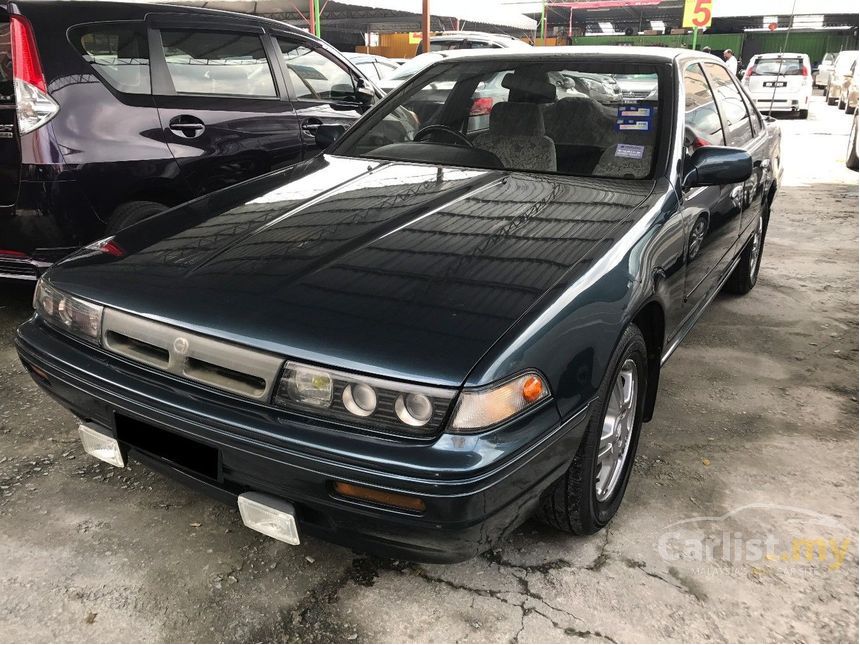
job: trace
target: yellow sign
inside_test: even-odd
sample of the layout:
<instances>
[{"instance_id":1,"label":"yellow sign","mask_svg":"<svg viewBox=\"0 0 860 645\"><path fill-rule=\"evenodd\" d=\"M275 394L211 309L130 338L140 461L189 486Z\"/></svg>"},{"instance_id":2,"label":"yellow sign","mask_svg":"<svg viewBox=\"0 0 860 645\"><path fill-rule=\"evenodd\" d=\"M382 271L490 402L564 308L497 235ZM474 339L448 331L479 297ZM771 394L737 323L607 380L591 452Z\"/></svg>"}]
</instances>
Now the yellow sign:
<instances>
[{"instance_id":1,"label":"yellow sign","mask_svg":"<svg viewBox=\"0 0 860 645\"><path fill-rule=\"evenodd\" d=\"M417 44L421 42L422 38L422 32L409 32L408 41L409 44Z\"/></svg>"},{"instance_id":2,"label":"yellow sign","mask_svg":"<svg viewBox=\"0 0 860 645\"><path fill-rule=\"evenodd\" d=\"M710 26L712 22L712 8L713 0L685 0L684 12L683 17L682 26L702 29Z\"/></svg>"}]
</instances>

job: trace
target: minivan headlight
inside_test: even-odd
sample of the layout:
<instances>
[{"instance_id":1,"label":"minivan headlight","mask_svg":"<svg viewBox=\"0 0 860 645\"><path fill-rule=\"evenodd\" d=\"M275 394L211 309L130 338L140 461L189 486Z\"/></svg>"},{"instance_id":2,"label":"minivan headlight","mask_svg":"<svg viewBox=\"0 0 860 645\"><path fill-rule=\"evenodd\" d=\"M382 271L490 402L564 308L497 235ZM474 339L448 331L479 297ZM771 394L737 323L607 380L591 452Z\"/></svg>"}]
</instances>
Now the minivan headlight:
<instances>
[{"instance_id":1,"label":"minivan headlight","mask_svg":"<svg viewBox=\"0 0 860 645\"><path fill-rule=\"evenodd\" d=\"M305 412L368 429L416 437L428 437L439 433L457 390L422 386L343 372L289 361L285 366L273 399L275 405L282 408Z\"/></svg>"},{"instance_id":2,"label":"minivan headlight","mask_svg":"<svg viewBox=\"0 0 860 645\"><path fill-rule=\"evenodd\" d=\"M101 337L103 307L63 292L51 285L44 278L40 278L36 286L33 301L33 306L37 314L49 324L85 341L98 344Z\"/></svg>"}]
</instances>

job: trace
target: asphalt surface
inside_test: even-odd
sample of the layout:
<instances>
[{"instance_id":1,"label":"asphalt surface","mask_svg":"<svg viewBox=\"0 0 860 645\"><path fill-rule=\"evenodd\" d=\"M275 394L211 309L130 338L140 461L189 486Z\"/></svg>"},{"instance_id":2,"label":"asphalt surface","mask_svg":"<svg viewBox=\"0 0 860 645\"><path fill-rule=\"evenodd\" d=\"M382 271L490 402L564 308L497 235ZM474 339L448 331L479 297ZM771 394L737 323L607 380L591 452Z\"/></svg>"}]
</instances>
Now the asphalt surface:
<instances>
[{"instance_id":1,"label":"asphalt surface","mask_svg":"<svg viewBox=\"0 0 860 645\"><path fill-rule=\"evenodd\" d=\"M11 340L15 327L29 316L29 291L0 285L0 641L441 641L445 642L714 641L858 641L858 356L858 175L843 168L850 119L817 97L808 121L782 120L785 182L775 204L758 285L746 298L720 296L664 369L656 416L644 429L627 497L608 531L580 540L529 522L492 552L460 565L428 566L369 558L313 539L293 548L244 529L237 512L135 464L120 471L86 456L78 444L73 417L37 389L18 363Z\"/></svg>"}]
</instances>

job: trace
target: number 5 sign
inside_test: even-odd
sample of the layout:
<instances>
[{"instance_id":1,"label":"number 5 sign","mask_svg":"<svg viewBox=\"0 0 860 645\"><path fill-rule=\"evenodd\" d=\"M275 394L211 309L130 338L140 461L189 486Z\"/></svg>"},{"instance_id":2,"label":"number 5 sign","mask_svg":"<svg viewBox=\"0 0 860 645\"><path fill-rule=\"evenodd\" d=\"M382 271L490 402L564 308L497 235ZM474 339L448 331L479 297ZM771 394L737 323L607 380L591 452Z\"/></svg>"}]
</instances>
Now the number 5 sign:
<instances>
[{"instance_id":1,"label":"number 5 sign","mask_svg":"<svg viewBox=\"0 0 860 645\"><path fill-rule=\"evenodd\" d=\"M701 29L710 26L712 21L712 8L713 0L685 0L684 12L682 26L685 27L691 27Z\"/></svg>"}]
</instances>

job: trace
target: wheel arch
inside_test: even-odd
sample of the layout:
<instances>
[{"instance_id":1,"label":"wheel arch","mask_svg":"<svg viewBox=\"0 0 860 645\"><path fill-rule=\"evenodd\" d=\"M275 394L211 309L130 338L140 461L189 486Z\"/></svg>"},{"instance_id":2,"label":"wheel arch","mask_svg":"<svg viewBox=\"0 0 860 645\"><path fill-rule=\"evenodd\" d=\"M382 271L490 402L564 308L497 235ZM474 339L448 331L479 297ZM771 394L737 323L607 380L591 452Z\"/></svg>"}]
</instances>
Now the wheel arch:
<instances>
[{"instance_id":1,"label":"wheel arch","mask_svg":"<svg viewBox=\"0 0 860 645\"><path fill-rule=\"evenodd\" d=\"M645 339L647 349L648 365L648 376L646 396L643 412L643 421L647 422L651 420L655 406L658 389L662 355L665 342L665 313L662 305L656 300L651 300L643 305L630 321L639 328Z\"/></svg>"}]
</instances>

